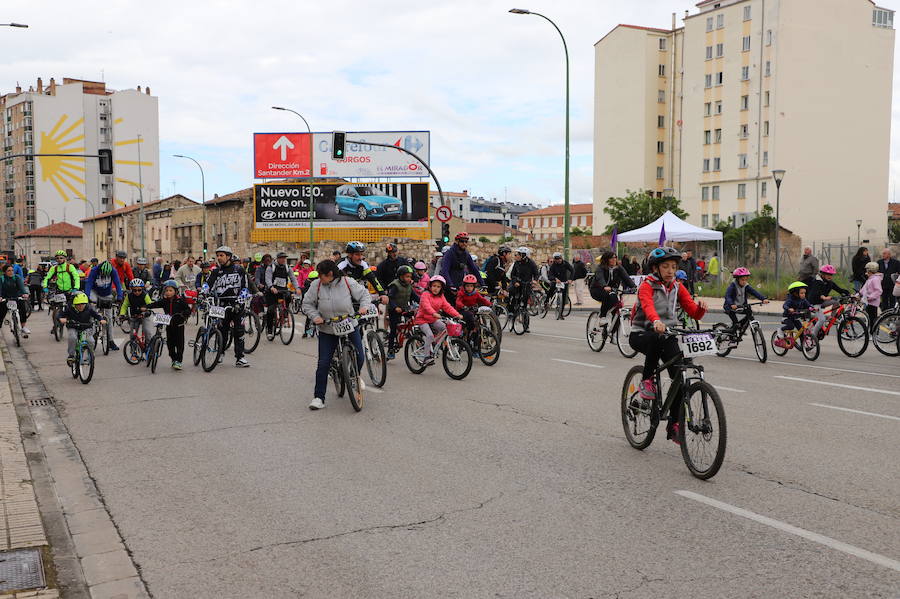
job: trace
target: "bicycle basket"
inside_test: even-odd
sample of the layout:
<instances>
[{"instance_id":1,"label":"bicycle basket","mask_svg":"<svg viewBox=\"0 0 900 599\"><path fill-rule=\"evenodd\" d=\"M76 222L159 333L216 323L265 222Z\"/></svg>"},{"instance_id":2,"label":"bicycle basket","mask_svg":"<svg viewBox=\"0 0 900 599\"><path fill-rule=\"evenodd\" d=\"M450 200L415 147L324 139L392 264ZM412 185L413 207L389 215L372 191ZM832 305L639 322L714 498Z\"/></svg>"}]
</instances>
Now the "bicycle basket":
<instances>
[{"instance_id":1,"label":"bicycle basket","mask_svg":"<svg viewBox=\"0 0 900 599\"><path fill-rule=\"evenodd\" d=\"M462 331L463 327L460 323L450 322L446 324L448 335L452 337L459 337L462 335Z\"/></svg>"}]
</instances>

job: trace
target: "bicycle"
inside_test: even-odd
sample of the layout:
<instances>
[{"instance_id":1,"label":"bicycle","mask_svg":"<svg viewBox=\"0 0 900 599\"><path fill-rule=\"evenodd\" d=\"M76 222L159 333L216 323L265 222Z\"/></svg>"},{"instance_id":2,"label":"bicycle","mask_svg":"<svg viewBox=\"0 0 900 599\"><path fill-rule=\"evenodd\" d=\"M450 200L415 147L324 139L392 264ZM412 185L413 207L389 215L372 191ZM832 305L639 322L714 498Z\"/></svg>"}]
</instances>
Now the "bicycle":
<instances>
[{"instance_id":1,"label":"bicycle","mask_svg":"<svg viewBox=\"0 0 900 599\"><path fill-rule=\"evenodd\" d=\"M693 362L694 357L715 354L716 347L711 330L700 331L682 328L668 328L664 336L678 336L680 353L654 370L653 377L656 387L654 400L644 400L639 395L640 384L643 378L643 366L634 366L626 376L621 397L621 416L626 439L633 448L641 450L646 449L652 442L660 421L670 419L672 408L676 401L682 402L676 439L686 466L693 476L705 480L715 475L721 467L726 450L727 428L723 405L716 389L704 379L704 367ZM664 400L662 396L661 373L672 367L676 372ZM686 376L691 371L694 376ZM714 449L706 446L714 444Z\"/></svg>"},{"instance_id":2,"label":"bicycle","mask_svg":"<svg viewBox=\"0 0 900 599\"><path fill-rule=\"evenodd\" d=\"M495 317L491 307L485 306L479 306L475 314L476 325L475 329L469 332L467 336L467 341L474 352L485 366L493 366L499 360L500 354L500 341L495 334L493 330L494 320Z\"/></svg>"},{"instance_id":3,"label":"bicycle","mask_svg":"<svg viewBox=\"0 0 900 599\"><path fill-rule=\"evenodd\" d=\"M563 282L551 283L555 286L555 292L553 296L554 309L557 319L561 319L570 315L572 308L572 304L571 300L568 296L568 283ZM545 300L542 310L541 318L545 318L550 308L550 302Z\"/></svg>"},{"instance_id":4,"label":"bicycle","mask_svg":"<svg viewBox=\"0 0 900 599\"><path fill-rule=\"evenodd\" d=\"M295 333L294 324L294 313L290 310L285 297L291 292L280 292L277 298L277 302L275 308L275 315L272 330L267 330L266 335L268 341L273 341L276 336L280 337L283 344L288 345L292 342Z\"/></svg>"},{"instance_id":5,"label":"bicycle","mask_svg":"<svg viewBox=\"0 0 900 599\"><path fill-rule=\"evenodd\" d=\"M808 311L794 313L793 317L805 320L800 328L786 331L781 335L782 331L778 329L771 334L771 344L773 352L780 357L785 355L792 348L799 349L805 358L810 361L816 360L820 352L820 345L817 336L812 333L812 326L815 320ZM783 340L784 345L777 345L776 340Z\"/></svg>"},{"instance_id":6,"label":"bicycle","mask_svg":"<svg viewBox=\"0 0 900 599\"><path fill-rule=\"evenodd\" d=\"M546 292L540 286L537 288L533 288L527 298L527 308L530 316L538 316L543 309L546 298Z\"/></svg>"},{"instance_id":7,"label":"bicycle","mask_svg":"<svg viewBox=\"0 0 900 599\"><path fill-rule=\"evenodd\" d=\"M94 339L94 349L100 346L104 355L108 355L109 351L109 346L110 340L107 333L107 325L101 325L95 321L93 337ZM113 309L114 303L111 299L98 298L97 307L101 317L109 323L113 322Z\"/></svg>"},{"instance_id":8,"label":"bicycle","mask_svg":"<svg viewBox=\"0 0 900 599\"><path fill-rule=\"evenodd\" d=\"M78 331L78 337L75 348L75 355L70 367L73 379L79 379L82 384L87 384L91 381L94 371L94 354L91 347L90 338L87 332L93 328L93 323L82 325L72 323L68 326Z\"/></svg>"},{"instance_id":9,"label":"bicycle","mask_svg":"<svg viewBox=\"0 0 900 599\"><path fill-rule=\"evenodd\" d=\"M607 324L599 325L600 311L593 311L589 314L586 325L586 336L588 345L591 350L597 352L601 351L608 339L615 344L623 356L630 359L639 352L630 346L629 339L631 331L631 307L625 307L620 296L616 303L609 311Z\"/></svg>"},{"instance_id":10,"label":"bicycle","mask_svg":"<svg viewBox=\"0 0 900 599\"><path fill-rule=\"evenodd\" d=\"M346 389L353 409L357 412L362 410L364 403L364 398L358 366L356 348L350 340L350 336L356 328L360 315L341 315L328 320L332 325L333 334L338 337L338 345L329 366L329 375L335 385L338 396L342 397Z\"/></svg>"},{"instance_id":11,"label":"bicycle","mask_svg":"<svg viewBox=\"0 0 900 599\"><path fill-rule=\"evenodd\" d=\"M51 313L52 327L51 332L57 342L61 341L63 337L63 326L59 321L61 311L66 305L68 301L66 293L51 289L50 291L49 304Z\"/></svg>"},{"instance_id":12,"label":"bicycle","mask_svg":"<svg viewBox=\"0 0 900 599\"><path fill-rule=\"evenodd\" d=\"M831 315L825 320L825 324L819 329L817 336L819 341L823 340L834 326L837 325L838 345L842 352L849 357L855 358L863 354L869 345L869 326L865 320L857 315L862 309L861 300L848 296L842 296L837 307L832 307L827 313ZM814 324L818 322L818 315L814 319Z\"/></svg>"},{"instance_id":13,"label":"bicycle","mask_svg":"<svg viewBox=\"0 0 900 599\"><path fill-rule=\"evenodd\" d=\"M509 314L507 324L512 332L517 335L523 335L529 328L531 312L530 308L527 302L533 298L533 295L529 293L526 297L522 297L528 290L523 290L510 297L508 312Z\"/></svg>"},{"instance_id":14,"label":"bicycle","mask_svg":"<svg viewBox=\"0 0 900 599\"><path fill-rule=\"evenodd\" d=\"M126 362L131 365L136 365L145 359L149 359L149 350L150 338L146 337L142 324L142 320L150 313L146 313L139 316L128 317L129 323L129 339L123 347L123 356Z\"/></svg>"},{"instance_id":15,"label":"bicycle","mask_svg":"<svg viewBox=\"0 0 900 599\"><path fill-rule=\"evenodd\" d=\"M147 357L148 355L148 364L152 373L155 373L159 357L161 356L165 343L165 338L163 332L163 328L171 323L171 315L159 313L160 314L153 314L154 322L156 329L148 344Z\"/></svg>"},{"instance_id":16,"label":"bicycle","mask_svg":"<svg viewBox=\"0 0 900 599\"><path fill-rule=\"evenodd\" d=\"M676 319L683 329L700 330L700 321L689 316L679 304L677 311Z\"/></svg>"},{"instance_id":17,"label":"bicycle","mask_svg":"<svg viewBox=\"0 0 900 599\"><path fill-rule=\"evenodd\" d=\"M205 372L211 372L217 365L225 351L223 333L221 329L221 322L225 317L228 309L232 309L232 306L219 306L215 298L209 297L204 300L206 304L204 325L199 328L192 344L194 365L200 365Z\"/></svg>"},{"instance_id":18,"label":"bicycle","mask_svg":"<svg viewBox=\"0 0 900 599\"><path fill-rule=\"evenodd\" d=\"M759 321L755 319L752 310L752 306L763 305L761 301L746 304L736 309L734 313L745 315L736 325L730 326L724 323L716 323L712 328L717 347L717 356L722 357L728 356L733 349L737 348L745 333L750 330L757 357L761 364L767 362L767 349Z\"/></svg>"},{"instance_id":19,"label":"bicycle","mask_svg":"<svg viewBox=\"0 0 900 599\"><path fill-rule=\"evenodd\" d=\"M302 297L296 294L292 299L290 307L291 312L295 315L301 314L302 310Z\"/></svg>"},{"instance_id":20,"label":"bicycle","mask_svg":"<svg viewBox=\"0 0 900 599\"><path fill-rule=\"evenodd\" d=\"M262 334L263 322L261 317L255 310L251 309L253 296L243 296L238 298L236 306L241 307L241 324L244 329L244 353L247 354L253 353L258 346ZM221 328L223 342L222 353L228 350L231 346L233 342L233 338L231 329Z\"/></svg>"},{"instance_id":21,"label":"bicycle","mask_svg":"<svg viewBox=\"0 0 900 599\"><path fill-rule=\"evenodd\" d=\"M387 357L384 340L377 327L377 323L379 314L377 308L373 306L367 314L359 317L360 326L367 370L370 381L375 387L381 387L385 384L387 372Z\"/></svg>"},{"instance_id":22,"label":"bicycle","mask_svg":"<svg viewBox=\"0 0 900 599\"><path fill-rule=\"evenodd\" d=\"M446 373L452 380L463 380L471 371L473 360L472 350L468 343L461 337L463 325L457 319L444 319L447 328L434 337L434 353L441 349L443 367ZM424 334L417 328L410 333L409 339L404 348L404 358L408 369L414 374L422 374L429 365L434 363L433 355L429 359Z\"/></svg>"},{"instance_id":23,"label":"bicycle","mask_svg":"<svg viewBox=\"0 0 900 599\"><path fill-rule=\"evenodd\" d=\"M10 329L13 334L15 341L17 347L21 345L20 337L22 334L21 329L20 316L18 310L18 300L14 299L4 299L0 298L0 301L6 302L7 308L7 313L9 320Z\"/></svg>"},{"instance_id":24,"label":"bicycle","mask_svg":"<svg viewBox=\"0 0 900 599\"><path fill-rule=\"evenodd\" d=\"M900 307L894 307L881 313L871 325L871 335L873 344L878 351L884 355L893 357L894 356L900 355L900 349L898 349L898 339L900 339Z\"/></svg>"}]
</instances>

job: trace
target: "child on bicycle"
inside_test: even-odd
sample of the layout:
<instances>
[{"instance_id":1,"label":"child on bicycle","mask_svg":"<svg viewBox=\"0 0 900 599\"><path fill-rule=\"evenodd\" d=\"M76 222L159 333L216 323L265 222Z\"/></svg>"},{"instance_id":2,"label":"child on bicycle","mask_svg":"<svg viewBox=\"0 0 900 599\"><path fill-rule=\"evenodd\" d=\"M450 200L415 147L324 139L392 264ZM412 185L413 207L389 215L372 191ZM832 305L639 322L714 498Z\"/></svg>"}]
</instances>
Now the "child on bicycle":
<instances>
[{"instance_id":1,"label":"child on bicycle","mask_svg":"<svg viewBox=\"0 0 900 599\"><path fill-rule=\"evenodd\" d=\"M785 338L788 332L801 329L802 325L797 315L801 312L805 312L810 310L812 306L806 298L807 287L806 283L799 281L795 281L788 286L788 295L783 305L783 314L784 318L780 335L772 341L775 346L785 348L790 347Z\"/></svg>"},{"instance_id":2,"label":"child on bicycle","mask_svg":"<svg viewBox=\"0 0 900 599\"><path fill-rule=\"evenodd\" d=\"M769 302L764 295L749 285L749 281L751 274L747 268L740 267L731 272L734 280L728 287L725 294L724 310L731 320L733 330L737 330L739 321L736 315L736 311L746 306L748 302L748 294L763 302L764 304Z\"/></svg>"},{"instance_id":3,"label":"child on bicycle","mask_svg":"<svg viewBox=\"0 0 900 599\"><path fill-rule=\"evenodd\" d=\"M876 321L883 291L882 287L883 275L879 270L879 266L877 262L868 262L865 266L865 271L867 278L866 282L862 286L859 291L859 295L866 304L865 308L869 319L870 326L874 326Z\"/></svg>"},{"instance_id":4,"label":"child on bicycle","mask_svg":"<svg viewBox=\"0 0 900 599\"><path fill-rule=\"evenodd\" d=\"M125 297L121 305L119 313L120 318L129 318L132 322L131 330L136 335L138 323L142 323L144 335L148 342L154 333L154 328L152 323L144 317L147 308L151 303L151 299L145 288L145 283L142 279L136 278L129 283L129 292Z\"/></svg>"},{"instance_id":5,"label":"child on bicycle","mask_svg":"<svg viewBox=\"0 0 900 599\"><path fill-rule=\"evenodd\" d=\"M680 355L677 337L663 335L668 327L676 326L678 305L691 317L698 320L706 314L707 306L704 301L694 302L686 286L674 279L681 257L681 252L672 247L659 247L650 252L647 262L651 272L638 288L637 300L632 311L632 332L629 338L631 346L645 355L642 379L639 391L641 400L652 400L656 398L657 390L653 375L661 359L667 361ZM679 402L674 403L667 428L668 439L678 439L678 424L681 407ZM668 372L673 380L678 374L674 368Z\"/></svg>"},{"instance_id":6,"label":"child on bicycle","mask_svg":"<svg viewBox=\"0 0 900 599\"><path fill-rule=\"evenodd\" d=\"M389 324L389 342L386 356L388 360L394 359L397 349L397 328L403 316L410 313L412 302L420 302L420 297L413 282L413 269L407 265L402 265L397 268L396 277L387 287L388 305L387 309Z\"/></svg>"},{"instance_id":7,"label":"child on bicycle","mask_svg":"<svg viewBox=\"0 0 900 599\"><path fill-rule=\"evenodd\" d=\"M463 279L463 284L461 292L457 294L455 305L456 309L460 312L464 320L466 333L471 333L477 329L475 313L479 306L491 306L490 300L479 292L477 288L477 280L474 275L468 274Z\"/></svg>"},{"instance_id":8,"label":"child on bicycle","mask_svg":"<svg viewBox=\"0 0 900 599\"><path fill-rule=\"evenodd\" d=\"M78 331L76 325L83 328L94 320L99 321L101 325L105 325L106 321L94 308L89 305L88 296L83 293L79 293L73 297L71 305L67 305L60 314L59 319L60 323L67 326L68 330L67 343L67 363L70 367L75 360L76 346L78 340ZM69 321L75 326L68 326Z\"/></svg>"},{"instance_id":9,"label":"child on bicycle","mask_svg":"<svg viewBox=\"0 0 900 599\"><path fill-rule=\"evenodd\" d=\"M413 278L413 283L416 293L420 295L428 289L430 277L427 272L427 265L422 261L417 261L414 265L415 272Z\"/></svg>"},{"instance_id":10,"label":"child on bicycle","mask_svg":"<svg viewBox=\"0 0 900 599\"><path fill-rule=\"evenodd\" d=\"M172 361L172 369L177 370L182 370L182 364L185 342L185 324L192 311L190 306L185 299L179 296L177 283L173 280L168 280L162 286L162 297L158 300L147 305L148 309L161 308L164 314L172 316L170 324L166 326L166 339L169 355Z\"/></svg>"},{"instance_id":11,"label":"child on bicycle","mask_svg":"<svg viewBox=\"0 0 900 599\"><path fill-rule=\"evenodd\" d=\"M446 299L444 295L444 289L446 282L443 276L437 275L431 278L428 291L421 295L419 307L413 322L418 326L424 335L427 353L426 365L433 365L434 343L435 335L446 331L446 326L440 317L441 311L455 318L461 318L461 316Z\"/></svg>"},{"instance_id":12,"label":"child on bicycle","mask_svg":"<svg viewBox=\"0 0 900 599\"><path fill-rule=\"evenodd\" d=\"M807 297L814 310L816 311L817 320L812 331L817 334L822 327L826 324L825 312L825 308L834 306L839 302L835 298L831 297L831 292L836 291L845 296L850 295L851 292L838 286L833 280L836 270L831 264L827 264L821 267L818 275L805 281L808 287Z\"/></svg>"}]
</instances>

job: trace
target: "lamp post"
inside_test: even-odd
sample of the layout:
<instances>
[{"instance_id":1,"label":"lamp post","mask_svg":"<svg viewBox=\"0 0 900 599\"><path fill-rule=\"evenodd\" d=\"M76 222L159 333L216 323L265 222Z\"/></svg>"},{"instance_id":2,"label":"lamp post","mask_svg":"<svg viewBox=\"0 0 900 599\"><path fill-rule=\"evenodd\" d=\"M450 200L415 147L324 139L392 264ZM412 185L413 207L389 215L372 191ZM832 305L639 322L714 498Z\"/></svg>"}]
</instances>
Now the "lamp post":
<instances>
[{"instance_id":1,"label":"lamp post","mask_svg":"<svg viewBox=\"0 0 900 599\"><path fill-rule=\"evenodd\" d=\"M772 175L776 184L776 212L775 235L775 262L774 271L776 286L779 281L780 245L780 188L786 171L781 169L772 170Z\"/></svg>"},{"instance_id":2,"label":"lamp post","mask_svg":"<svg viewBox=\"0 0 900 599\"><path fill-rule=\"evenodd\" d=\"M146 257L145 246L145 217L142 190L143 190L142 179L141 149L142 138L142 134L137 134L138 169L139 173L139 183L138 187L139 195L140 212L139 217L141 244L141 257Z\"/></svg>"},{"instance_id":3,"label":"lamp post","mask_svg":"<svg viewBox=\"0 0 900 599\"><path fill-rule=\"evenodd\" d=\"M861 225L863 221L861 219L857 219L856 221L857 227L857 246L859 247L861 243Z\"/></svg>"},{"instance_id":4,"label":"lamp post","mask_svg":"<svg viewBox=\"0 0 900 599\"><path fill-rule=\"evenodd\" d=\"M291 112L300 118L305 124L309 136L310 152L310 169L308 182L309 188L309 195L308 199L309 205L309 248L310 260L314 262L314 218L315 202L313 194L312 172L313 164L314 141L310 126L305 118L298 112L288 108L277 106L272 106L272 109L277 110Z\"/></svg>"},{"instance_id":5,"label":"lamp post","mask_svg":"<svg viewBox=\"0 0 900 599\"><path fill-rule=\"evenodd\" d=\"M205 262L207 258L207 232L205 200L205 177L203 169L199 162L193 158L185 155L172 155L175 157L182 158L190 160L196 164L200 171L201 175L202 212L202 260Z\"/></svg>"},{"instance_id":6,"label":"lamp post","mask_svg":"<svg viewBox=\"0 0 900 599\"><path fill-rule=\"evenodd\" d=\"M569 56L565 38L558 26L550 19L542 14L523 9L514 8L509 10L509 13L523 15L534 15L542 18L549 22L558 32L562 40L565 55L566 67L566 105L565 128L565 165L564 188L564 258L568 261L570 257L570 205L569 201L570 143L570 98L569 86L570 77Z\"/></svg>"}]
</instances>

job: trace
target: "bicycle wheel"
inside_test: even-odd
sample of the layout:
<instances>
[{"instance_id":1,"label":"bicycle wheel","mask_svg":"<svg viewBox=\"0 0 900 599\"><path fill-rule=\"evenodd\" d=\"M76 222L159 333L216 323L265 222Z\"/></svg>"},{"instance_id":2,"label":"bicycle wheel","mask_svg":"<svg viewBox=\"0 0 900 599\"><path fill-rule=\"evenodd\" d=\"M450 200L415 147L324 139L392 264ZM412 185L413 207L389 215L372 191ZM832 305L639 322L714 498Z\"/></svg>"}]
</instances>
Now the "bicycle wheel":
<instances>
[{"instance_id":1,"label":"bicycle wheel","mask_svg":"<svg viewBox=\"0 0 900 599\"><path fill-rule=\"evenodd\" d=\"M415 332L410 335L405 343L404 352L404 359L408 369L414 374L421 374L426 369L425 360L426 351L424 338L421 333Z\"/></svg>"},{"instance_id":2,"label":"bicycle wheel","mask_svg":"<svg viewBox=\"0 0 900 599\"><path fill-rule=\"evenodd\" d=\"M865 322L860 317L849 317L842 320L838 327L838 345L846 356L856 358L863 354L867 349L869 342L869 333Z\"/></svg>"},{"instance_id":3,"label":"bicycle wheel","mask_svg":"<svg viewBox=\"0 0 900 599\"><path fill-rule=\"evenodd\" d=\"M291 303L290 308L291 312L295 315L300 314L302 306L302 300L299 298L294 298Z\"/></svg>"},{"instance_id":4,"label":"bicycle wheel","mask_svg":"<svg viewBox=\"0 0 900 599\"><path fill-rule=\"evenodd\" d=\"M338 397L343 397L345 389L345 385L342 371L339 364L333 360L332 361L329 366L329 375L335 387L335 391Z\"/></svg>"},{"instance_id":5,"label":"bicycle wheel","mask_svg":"<svg viewBox=\"0 0 900 599\"><path fill-rule=\"evenodd\" d=\"M140 361L142 357L142 351L137 340L132 337L123 347L123 356L126 362L131 365L137 365Z\"/></svg>"},{"instance_id":6,"label":"bicycle wheel","mask_svg":"<svg viewBox=\"0 0 900 599\"><path fill-rule=\"evenodd\" d=\"M682 407L682 412L679 421L679 439L683 458L690 472L696 477L703 480L709 479L717 473L721 466L725 455L727 439L727 427L723 405L716 389L706 381L697 381L688 388L688 399Z\"/></svg>"},{"instance_id":7,"label":"bicycle wheel","mask_svg":"<svg viewBox=\"0 0 900 599\"><path fill-rule=\"evenodd\" d=\"M820 351L820 345L817 336L808 331L804 331L800 336L798 341L801 350L805 358L810 361L814 361L818 358Z\"/></svg>"},{"instance_id":8,"label":"bicycle wheel","mask_svg":"<svg viewBox=\"0 0 900 599\"><path fill-rule=\"evenodd\" d=\"M12 332L14 336L16 345L17 347L21 345L19 325L18 318L10 315L11 325Z\"/></svg>"},{"instance_id":9,"label":"bicycle wheel","mask_svg":"<svg viewBox=\"0 0 900 599\"><path fill-rule=\"evenodd\" d=\"M755 352L760 363L765 363L767 360L767 348L763 334L759 325L751 324L751 334L754 345Z\"/></svg>"},{"instance_id":10,"label":"bicycle wheel","mask_svg":"<svg viewBox=\"0 0 900 599\"><path fill-rule=\"evenodd\" d=\"M789 348L776 345L776 340L781 339L782 337L779 330L777 330L772 332L771 339L771 343L772 351L778 356L784 356L788 352Z\"/></svg>"},{"instance_id":11,"label":"bicycle wheel","mask_svg":"<svg viewBox=\"0 0 900 599\"><path fill-rule=\"evenodd\" d=\"M894 311L890 311L884 313L879 316L873 325L872 330L872 340L875 347L882 354L888 356L895 356L899 354L898 347L898 338L900 338L900 312Z\"/></svg>"},{"instance_id":12,"label":"bicycle wheel","mask_svg":"<svg viewBox=\"0 0 900 599\"><path fill-rule=\"evenodd\" d=\"M94 353L88 344L84 344L82 347L80 358L78 362L78 377L83 384L87 384L91 381L94 371Z\"/></svg>"},{"instance_id":13,"label":"bicycle wheel","mask_svg":"<svg viewBox=\"0 0 900 599\"><path fill-rule=\"evenodd\" d=\"M60 323L57 321L55 334L56 340L57 342L62 341L65 335L64 330L64 326Z\"/></svg>"},{"instance_id":14,"label":"bicycle wheel","mask_svg":"<svg viewBox=\"0 0 900 599\"><path fill-rule=\"evenodd\" d=\"M530 320L529 311L521 309L515 313L511 327L512 331L517 335L523 335L528 329Z\"/></svg>"},{"instance_id":15,"label":"bicycle wheel","mask_svg":"<svg viewBox=\"0 0 900 599\"><path fill-rule=\"evenodd\" d=\"M527 307L530 316L538 316L543 309L543 305L545 297L543 292L539 291L532 291L532 293L528 296Z\"/></svg>"},{"instance_id":16,"label":"bicycle wheel","mask_svg":"<svg viewBox=\"0 0 900 599\"><path fill-rule=\"evenodd\" d=\"M58 342L61 340L62 334L61 326L58 319L58 315L54 312L53 319L53 334L56 341Z\"/></svg>"},{"instance_id":17,"label":"bicycle wheel","mask_svg":"<svg viewBox=\"0 0 900 599\"><path fill-rule=\"evenodd\" d=\"M500 344L492 331L481 326L478 333L478 349L479 358L484 365L489 366L493 366L499 360L500 354Z\"/></svg>"},{"instance_id":18,"label":"bicycle wheel","mask_svg":"<svg viewBox=\"0 0 900 599\"><path fill-rule=\"evenodd\" d=\"M149 345L148 358L148 364L152 373L155 373L158 360L161 350L162 340L159 336L154 336Z\"/></svg>"},{"instance_id":19,"label":"bicycle wheel","mask_svg":"<svg viewBox=\"0 0 900 599\"><path fill-rule=\"evenodd\" d=\"M633 448L640 450L647 448L653 441L658 423L654 423L653 412L656 408L651 401L640 399L639 390L643 374L643 366L634 366L627 374L623 386L621 400L621 417L626 439Z\"/></svg>"},{"instance_id":20,"label":"bicycle wheel","mask_svg":"<svg viewBox=\"0 0 900 599\"><path fill-rule=\"evenodd\" d=\"M620 315L616 332L616 338L617 346L621 354L628 359L633 359L637 354L639 352L630 345L630 334L632 330L630 318L627 316Z\"/></svg>"},{"instance_id":21,"label":"bicycle wheel","mask_svg":"<svg viewBox=\"0 0 900 599\"><path fill-rule=\"evenodd\" d=\"M482 312L477 315L481 326L491 331L498 342L502 341L502 329L499 318L493 311L491 312Z\"/></svg>"},{"instance_id":22,"label":"bicycle wheel","mask_svg":"<svg viewBox=\"0 0 900 599\"><path fill-rule=\"evenodd\" d=\"M357 354L355 349L351 343L345 343L342 350L341 357L341 364L349 398L353 409L357 412L361 411L363 407L364 399L357 362Z\"/></svg>"},{"instance_id":23,"label":"bicycle wheel","mask_svg":"<svg viewBox=\"0 0 900 599\"><path fill-rule=\"evenodd\" d=\"M194 366L198 366L201 361L202 348L204 339L203 338L205 332L205 328L201 327L197 332L193 344L193 362Z\"/></svg>"},{"instance_id":24,"label":"bicycle wheel","mask_svg":"<svg viewBox=\"0 0 900 599\"><path fill-rule=\"evenodd\" d=\"M260 318L256 313L251 312L246 315L246 321L244 341L245 347L245 353L253 353L258 346L261 337Z\"/></svg>"},{"instance_id":25,"label":"bicycle wheel","mask_svg":"<svg viewBox=\"0 0 900 599\"><path fill-rule=\"evenodd\" d=\"M456 337L449 339L442 353L442 364L445 371L449 377L455 380L461 380L465 378L471 370L473 362L473 357L471 348L467 342L460 338Z\"/></svg>"},{"instance_id":26,"label":"bicycle wheel","mask_svg":"<svg viewBox=\"0 0 900 599\"><path fill-rule=\"evenodd\" d=\"M201 361L202 367L205 372L210 372L215 368L218 363L220 358L224 351L222 332L216 327L209 331L203 342L201 349Z\"/></svg>"},{"instance_id":27,"label":"bicycle wheel","mask_svg":"<svg viewBox=\"0 0 900 599\"><path fill-rule=\"evenodd\" d=\"M193 323L195 326L199 325L200 319L200 312L198 308L196 302L193 307L192 313L193 319Z\"/></svg>"},{"instance_id":28,"label":"bicycle wheel","mask_svg":"<svg viewBox=\"0 0 900 599\"><path fill-rule=\"evenodd\" d=\"M725 357L729 355L733 349L731 346L732 341L730 335L726 334L726 332L730 327L723 323L717 323L712 327L717 349L717 355L720 357Z\"/></svg>"},{"instance_id":29,"label":"bicycle wheel","mask_svg":"<svg viewBox=\"0 0 900 599\"><path fill-rule=\"evenodd\" d=\"M599 326L600 316L600 312L594 311L589 314L586 325L586 335L587 343L590 349L595 352L600 352L606 344L606 332L604 327Z\"/></svg>"},{"instance_id":30,"label":"bicycle wheel","mask_svg":"<svg viewBox=\"0 0 900 599\"><path fill-rule=\"evenodd\" d=\"M561 315L563 318L567 317L571 314L572 308L572 302L570 298L567 293L559 292L562 293L562 300Z\"/></svg>"},{"instance_id":31,"label":"bicycle wheel","mask_svg":"<svg viewBox=\"0 0 900 599\"><path fill-rule=\"evenodd\" d=\"M387 372L387 361L385 347L379 334L370 328L365 333L364 345L366 357L366 363L367 373L371 383L376 387L381 387L385 384Z\"/></svg>"},{"instance_id":32,"label":"bicycle wheel","mask_svg":"<svg viewBox=\"0 0 900 599\"><path fill-rule=\"evenodd\" d=\"M281 341L285 345L289 345L293 339L295 334L294 323L295 325L294 315L286 306L279 308L280 316L279 323L280 329L279 333Z\"/></svg>"},{"instance_id":33,"label":"bicycle wheel","mask_svg":"<svg viewBox=\"0 0 900 599\"><path fill-rule=\"evenodd\" d=\"M131 320L128 318L123 318L119 320L119 326L122 331L127 335L132 332L131 324Z\"/></svg>"}]
</instances>

